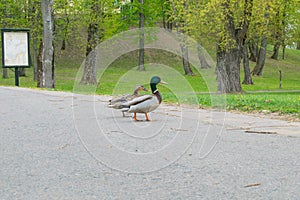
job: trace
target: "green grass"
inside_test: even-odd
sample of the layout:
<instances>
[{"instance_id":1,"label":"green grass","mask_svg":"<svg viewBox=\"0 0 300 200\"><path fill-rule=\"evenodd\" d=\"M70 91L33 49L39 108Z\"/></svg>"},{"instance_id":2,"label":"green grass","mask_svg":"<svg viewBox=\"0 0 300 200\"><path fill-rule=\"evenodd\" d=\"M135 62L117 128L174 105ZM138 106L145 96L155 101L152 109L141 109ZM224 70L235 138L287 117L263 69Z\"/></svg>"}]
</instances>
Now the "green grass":
<instances>
[{"instance_id":1,"label":"green grass","mask_svg":"<svg viewBox=\"0 0 300 200\"><path fill-rule=\"evenodd\" d=\"M33 72L31 68L27 68L26 71L26 76L24 77L20 77L19 80L19 85L22 87L35 88L37 84L33 80ZM13 86L15 85L14 70L9 68L7 69L9 78L3 79L5 78L1 78L0 81L0 85L5 86Z\"/></svg>"},{"instance_id":2,"label":"green grass","mask_svg":"<svg viewBox=\"0 0 300 200\"><path fill-rule=\"evenodd\" d=\"M253 77L254 85L243 85L243 90L246 91L269 90L300 90L300 51L298 50L286 49L285 60L282 60L282 52L279 56L279 60L270 59L272 52L272 47L268 45L267 53L267 57L264 68L262 77L255 76ZM279 88L279 70L283 71L282 72L282 89ZM250 68L253 69L256 63L250 62ZM242 73L241 79L244 77Z\"/></svg>"},{"instance_id":3,"label":"green grass","mask_svg":"<svg viewBox=\"0 0 300 200\"><path fill-rule=\"evenodd\" d=\"M253 77L254 85L242 85L244 93L242 94L218 95L208 94L216 91L216 86L214 70L196 70L194 67L195 76L187 76L183 75L183 69L181 65L181 59L166 52L158 52L146 51L146 62L151 63L159 63L162 65L146 65L146 72L141 72L137 71L137 52L132 52L119 58L105 70L100 79L95 91L96 94L115 95L126 93L131 93L135 84L143 84L148 87L151 75L159 75L170 84L166 85L160 85L158 86L164 98L164 102L174 103L177 102L184 104L198 104L203 107L215 107L218 102L226 103L226 108L230 110L236 110L248 112L260 111L273 112L296 115L300 115L300 91L300 73L300 51L294 50L286 49L286 60L279 59L278 61L267 59L262 77ZM73 92L74 82L79 68L83 61L83 56L77 56L78 53L71 55L67 52L60 52L56 57L56 88L53 90ZM20 87L36 88L37 83L33 81L33 68L26 69L26 77L20 77ZM14 75L13 71L9 70L9 79L0 79L0 85L10 86L14 86ZM282 70L283 80L282 88L279 88L279 70ZM268 47L268 57L270 57L272 47ZM256 63L250 63L252 69ZM243 77L243 72L241 72L241 80Z\"/></svg>"},{"instance_id":4,"label":"green grass","mask_svg":"<svg viewBox=\"0 0 300 200\"><path fill-rule=\"evenodd\" d=\"M273 92L275 93L254 93L238 95L227 95L227 109L232 110L237 110L250 112L255 111L262 111L271 113L276 112L282 114L291 114L300 115L300 92L291 93L293 92L287 93L278 92L280 93Z\"/></svg>"}]
</instances>

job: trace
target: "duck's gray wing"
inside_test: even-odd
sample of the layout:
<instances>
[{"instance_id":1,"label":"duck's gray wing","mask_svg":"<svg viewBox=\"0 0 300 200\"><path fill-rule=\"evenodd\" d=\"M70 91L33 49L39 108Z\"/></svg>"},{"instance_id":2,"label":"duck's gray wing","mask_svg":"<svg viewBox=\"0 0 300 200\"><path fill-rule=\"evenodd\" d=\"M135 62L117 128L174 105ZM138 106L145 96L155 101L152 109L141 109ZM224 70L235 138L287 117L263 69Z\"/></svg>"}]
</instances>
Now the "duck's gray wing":
<instances>
[{"instance_id":1,"label":"duck's gray wing","mask_svg":"<svg viewBox=\"0 0 300 200\"><path fill-rule=\"evenodd\" d=\"M144 95L137 97L127 102L123 103L124 106L129 106L136 105L152 98L153 98L153 95Z\"/></svg>"}]
</instances>

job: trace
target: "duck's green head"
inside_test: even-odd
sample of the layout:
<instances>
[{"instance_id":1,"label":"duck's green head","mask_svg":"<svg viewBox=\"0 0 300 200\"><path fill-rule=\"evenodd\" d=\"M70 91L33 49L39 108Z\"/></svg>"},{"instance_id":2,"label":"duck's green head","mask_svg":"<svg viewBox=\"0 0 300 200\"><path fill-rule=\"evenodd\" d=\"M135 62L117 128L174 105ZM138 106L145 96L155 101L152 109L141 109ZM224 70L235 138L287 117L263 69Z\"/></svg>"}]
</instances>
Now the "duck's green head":
<instances>
[{"instance_id":1,"label":"duck's green head","mask_svg":"<svg viewBox=\"0 0 300 200\"><path fill-rule=\"evenodd\" d=\"M160 83L163 84L168 84L166 82L162 81L160 77L158 76L153 76L150 81L150 85L152 92L156 92L154 91L157 90L156 85Z\"/></svg>"}]
</instances>

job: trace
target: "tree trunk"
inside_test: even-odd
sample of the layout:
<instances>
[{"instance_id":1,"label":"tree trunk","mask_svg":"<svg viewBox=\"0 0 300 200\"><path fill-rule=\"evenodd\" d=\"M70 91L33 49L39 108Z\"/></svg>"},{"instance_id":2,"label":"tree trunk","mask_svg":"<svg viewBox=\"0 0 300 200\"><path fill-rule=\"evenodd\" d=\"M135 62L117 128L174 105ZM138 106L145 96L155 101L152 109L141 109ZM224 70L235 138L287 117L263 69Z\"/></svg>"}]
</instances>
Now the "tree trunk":
<instances>
[{"instance_id":1,"label":"tree trunk","mask_svg":"<svg viewBox=\"0 0 300 200\"><path fill-rule=\"evenodd\" d=\"M66 42L68 30L69 25L70 21L68 15L66 18L66 26L64 30L64 33L62 41L61 50L65 50L66 48Z\"/></svg>"},{"instance_id":2,"label":"tree trunk","mask_svg":"<svg viewBox=\"0 0 300 200\"><path fill-rule=\"evenodd\" d=\"M8 78L8 75L7 68L3 68L3 71L2 78Z\"/></svg>"},{"instance_id":3,"label":"tree trunk","mask_svg":"<svg viewBox=\"0 0 300 200\"><path fill-rule=\"evenodd\" d=\"M32 60L33 68L33 79L34 81L38 81L38 62L40 62L39 57L39 44L43 43L39 36L39 32L42 31L42 22L40 19L42 15L41 11L40 4L39 0L29 0L28 2L29 8L28 13L29 11L28 16L31 20L32 26L37 30L33 30L31 36L31 38L33 42L33 56Z\"/></svg>"},{"instance_id":4,"label":"tree trunk","mask_svg":"<svg viewBox=\"0 0 300 200\"><path fill-rule=\"evenodd\" d=\"M165 4L168 5L168 9L167 7L168 11L166 23L166 29L171 32L173 28L173 22L169 19L171 18L170 9L170 3L171 5L170 0L166 0Z\"/></svg>"},{"instance_id":5,"label":"tree trunk","mask_svg":"<svg viewBox=\"0 0 300 200\"><path fill-rule=\"evenodd\" d=\"M273 52L273 56L272 54L271 59L279 60L278 59L279 52L280 44L279 42L275 42L277 43L274 45Z\"/></svg>"},{"instance_id":6,"label":"tree trunk","mask_svg":"<svg viewBox=\"0 0 300 200\"><path fill-rule=\"evenodd\" d=\"M165 19L169 17L166 17L166 15L167 7L166 9L167 2L164 2L162 5L162 16L163 28L166 29L167 29L167 23L168 19Z\"/></svg>"},{"instance_id":7,"label":"tree trunk","mask_svg":"<svg viewBox=\"0 0 300 200\"><path fill-rule=\"evenodd\" d=\"M244 45L243 50L243 61L244 75L244 79L242 83L242 84L251 85L253 84L252 77L251 78L251 73L249 65L248 51L248 47Z\"/></svg>"},{"instance_id":8,"label":"tree trunk","mask_svg":"<svg viewBox=\"0 0 300 200\"><path fill-rule=\"evenodd\" d=\"M284 61L285 57L285 49L286 49L285 45L283 45L282 52L282 58Z\"/></svg>"},{"instance_id":9,"label":"tree trunk","mask_svg":"<svg viewBox=\"0 0 300 200\"><path fill-rule=\"evenodd\" d=\"M242 91L240 79L240 64L243 53L243 48L246 48L245 43L247 36L250 19L252 12L253 0L246 0L244 6L244 11L243 22L237 26L239 27L237 30L235 23L236 23L233 16L233 13L230 9L230 0L225 0L222 4L223 13L225 17L224 26L225 29L230 41L225 42L226 45L224 47L224 41L223 41L225 37L221 37L218 45L217 46L217 65L216 69L218 84L218 91L222 93L239 93ZM247 65L248 57L243 60Z\"/></svg>"},{"instance_id":10,"label":"tree trunk","mask_svg":"<svg viewBox=\"0 0 300 200\"><path fill-rule=\"evenodd\" d=\"M280 15L281 11L280 7L279 7L276 13L275 18L276 21L274 25L275 33L275 38L276 42L273 48L273 53L271 57L271 59L279 60L278 59L278 57L280 45L282 43L281 38L283 38L283 31L282 29L284 26L284 20L280 19L281 18ZM282 24L283 26L281 26Z\"/></svg>"},{"instance_id":11,"label":"tree trunk","mask_svg":"<svg viewBox=\"0 0 300 200\"><path fill-rule=\"evenodd\" d=\"M242 90L240 82L240 51L236 48L232 48L228 50L218 49L217 52L217 69L216 67L217 72L218 86L218 91L222 93L240 93Z\"/></svg>"},{"instance_id":12,"label":"tree trunk","mask_svg":"<svg viewBox=\"0 0 300 200\"><path fill-rule=\"evenodd\" d=\"M97 81L96 62L96 52L94 52L94 50L98 43L102 40L103 36L103 31L100 27L99 29L99 25L97 22L99 17L103 19L103 14L101 6L99 1L94 1L92 6L91 15L96 16L97 20L92 20L94 21L89 24L88 30L88 34L86 52L86 58L85 62L83 75L80 83L86 85L97 85Z\"/></svg>"},{"instance_id":13,"label":"tree trunk","mask_svg":"<svg viewBox=\"0 0 300 200\"><path fill-rule=\"evenodd\" d=\"M43 24L43 48L41 57L42 57L41 81L39 87L54 88L55 86L54 62L54 47L53 43L54 35L54 25L53 4L53 0L42 0L41 3L42 12Z\"/></svg>"},{"instance_id":14,"label":"tree trunk","mask_svg":"<svg viewBox=\"0 0 300 200\"><path fill-rule=\"evenodd\" d=\"M167 30L171 32L172 32L173 26L173 22L169 21L167 23Z\"/></svg>"},{"instance_id":15,"label":"tree trunk","mask_svg":"<svg viewBox=\"0 0 300 200\"><path fill-rule=\"evenodd\" d=\"M64 37L62 41L61 49L63 52L66 48L66 39Z\"/></svg>"},{"instance_id":16,"label":"tree trunk","mask_svg":"<svg viewBox=\"0 0 300 200\"><path fill-rule=\"evenodd\" d=\"M166 19L164 7L163 8L163 12L162 16L163 14L162 18L163 28L166 29L167 29L166 23Z\"/></svg>"},{"instance_id":17,"label":"tree trunk","mask_svg":"<svg viewBox=\"0 0 300 200\"><path fill-rule=\"evenodd\" d=\"M264 36L262 40L261 45L259 52L258 58L256 64L256 65L253 70L252 74L257 76L261 76L262 74L263 68L265 63L266 55L267 38Z\"/></svg>"},{"instance_id":18,"label":"tree trunk","mask_svg":"<svg viewBox=\"0 0 300 200\"><path fill-rule=\"evenodd\" d=\"M38 72L37 74L38 70L38 42L37 38L34 38L33 41L33 69L34 77L34 81L37 81L38 79Z\"/></svg>"},{"instance_id":19,"label":"tree trunk","mask_svg":"<svg viewBox=\"0 0 300 200\"><path fill-rule=\"evenodd\" d=\"M6 0L2 0L3 8L1 10L3 16L1 20L1 23L4 29L6 27L7 25L7 24L5 20L7 17L8 19L7 13L7 9ZM2 78L8 78L8 75L7 68L3 68L3 71Z\"/></svg>"},{"instance_id":20,"label":"tree trunk","mask_svg":"<svg viewBox=\"0 0 300 200\"><path fill-rule=\"evenodd\" d=\"M94 23L91 23L88 28L88 34L86 52L86 58L84 66L84 70L82 78L80 83L86 85L97 85L96 63L96 52L93 51L97 44L98 25Z\"/></svg>"},{"instance_id":21,"label":"tree trunk","mask_svg":"<svg viewBox=\"0 0 300 200\"><path fill-rule=\"evenodd\" d=\"M244 17L243 29L238 31L237 40L238 41L242 42L242 45L240 45L243 60L244 76L243 84L253 84L249 65L248 44L247 38L250 21L252 15L253 1L254 0L247 0L245 1L244 10Z\"/></svg>"},{"instance_id":22,"label":"tree trunk","mask_svg":"<svg viewBox=\"0 0 300 200\"><path fill-rule=\"evenodd\" d=\"M19 68L19 76L22 77L20 76L25 77L26 75L25 68L21 67L23 68Z\"/></svg>"},{"instance_id":23,"label":"tree trunk","mask_svg":"<svg viewBox=\"0 0 300 200\"><path fill-rule=\"evenodd\" d=\"M194 75L194 74L190 66L189 60L188 49L188 44L187 37L186 35L181 33L182 32L177 31L181 39L180 45L182 56L183 66L185 74L186 75L192 75L190 76Z\"/></svg>"},{"instance_id":24,"label":"tree trunk","mask_svg":"<svg viewBox=\"0 0 300 200\"><path fill-rule=\"evenodd\" d=\"M182 18L184 19L178 20L181 22L175 21L175 27L180 40L180 45L182 56L183 66L185 74L186 75L194 75L189 63L188 48L188 41L187 36L184 32L184 28L186 27L186 18ZM172 6L173 14L177 16L177 12L174 0L172 0ZM185 9L186 9L187 11L188 7L186 0L185 0L182 2Z\"/></svg>"},{"instance_id":25,"label":"tree trunk","mask_svg":"<svg viewBox=\"0 0 300 200\"><path fill-rule=\"evenodd\" d=\"M192 70L190 66L188 52L188 46L186 42L186 39L184 42L186 43L180 44L180 45L182 53L183 68L184 68L185 75L194 75Z\"/></svg>"},{"instance_id":26,"label":"tree trunk","mask_svg":"<svg viewBox=\"0 0 300 200\"><path fill-rule=\"evenodd\" d=\"M297 46L296 49L299 50L300 50L300 42L297 42Z\"/></svg>"},{"instance_id":27,"label":"tree trunk","mask_svg":"<svg viewBox=\"0 0 300 200\"><path fill-rule=\"evenodd\" d=\"M253 42L251 42L249 46L250 56L249 60L250 60L254 62L258 61L257 60L258 54L259 51L258 50L258 45Z\"/></svg>"},{"instance_id":28,"label":"tree trunk","mask_svg":"<svg viewBox=\"0 0 300 200\"><path fill-rule=\"evenodd\" d=\"M283 48L282 51L283 52L282 57L283 61L285 58L285 47L286 49L285 40L286 40L285 36L287 35L286 30L287 24L286 22L287 14L288 0L285 0L284 4L284 8L283 11L281 24L283 28L282 29L283 34L282 34L283 36L281 41L282 47Z\"/></svg>"},{"instance_id":29,"label":"tree trunk","mask_svg":"<svg viewBox=\"0 0 300 200\"><path fill-rule=\"evenodd\" d=\"M43 63L42 59L43 47L43 42L41 38L40 46L38 51L37 70L37 87L40 87L42 85L43 79L42 81L43 75L42 77L43 72L42 67L42 61Z\"/></svg>"},{"instance_id":30,"label":"tree trunk","mask_svg":"<svg viewBox=\"0 0 300 200\"><path fill-rule=\"evenodd\" d=\"M144 60L144 56L145 52L144 47L144 29L145 17L143 8L144 4L144 0L139 0L139 1L141 8L141 12L139 12L139 26L140 30L139 41L139 68L137 68L141 71L145 71Z\"/></svg>"},{"instance_id":31,"label":"tree trunk","mask_svg":"<svg viewBox=\"0 0 300 200\"><path fill-rule=\"evenodd\" d=\"M208 63L205 56L203 48L201 44L198 44L197 51L198 49L198 56L201 66L202 69L207 69L212 67L208 64Z\"/></svg>"},{"instance_id":32,"label":"tree trunk","mask_svg":"<svg viewBox=\"0 0 300 200\"><path fill-rule=\"evenodd\" d=\"M87 56L85 62L85 64L83 76L80 83L84 85L97 85L96 68L96 54L95 50L93 51L91 51Z\"/></svg>"}]
</instances>

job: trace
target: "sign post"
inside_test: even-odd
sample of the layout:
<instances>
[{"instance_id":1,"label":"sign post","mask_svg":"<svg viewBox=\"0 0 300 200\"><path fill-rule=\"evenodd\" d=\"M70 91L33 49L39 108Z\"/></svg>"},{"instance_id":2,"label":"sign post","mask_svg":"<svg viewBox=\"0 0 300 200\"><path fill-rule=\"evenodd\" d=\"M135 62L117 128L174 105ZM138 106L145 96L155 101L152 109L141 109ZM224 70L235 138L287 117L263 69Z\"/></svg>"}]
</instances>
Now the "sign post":
<instances>
[{"instance_id":1,"label":"sign post","mask_svg":"<svg viewBox=\"0 0 300 200\"><path fill-rule=\"evenodd\" d=\"M18 67L15 67L15 86L19 86L19 71Z\"/></svg>"},{"instance_id":2,"label":"sign post","mask_svg":"<svg viewBox=\"0 0 300 200\"><path fill-rule=\"evenodd\" d=\"M19 68L29 68L30 66L30 44L29 29L9 29L3 28L5 29L1 29L2 43L2 67L5 68L14 68L15 70L15 85L19 87Z\"/></svg>"}]
</instances>

